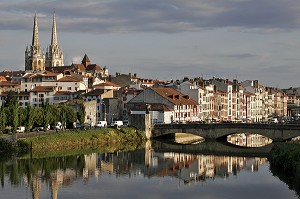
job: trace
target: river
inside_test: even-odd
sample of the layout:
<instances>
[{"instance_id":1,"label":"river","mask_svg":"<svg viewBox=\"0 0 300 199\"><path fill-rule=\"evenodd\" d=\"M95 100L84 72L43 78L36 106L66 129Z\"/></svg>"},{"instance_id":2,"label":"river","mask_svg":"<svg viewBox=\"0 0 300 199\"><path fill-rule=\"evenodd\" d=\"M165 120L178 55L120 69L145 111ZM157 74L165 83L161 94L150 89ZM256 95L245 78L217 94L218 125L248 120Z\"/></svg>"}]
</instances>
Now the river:
<instances>
[{"instance_id":1,"label":"river","mask_svg":"<svg viewBox=\"0 0 300 199\"><path fill-rule=\"evenodd\" d=\"M1 162L0 173L2 189L1 190L0 199L12 198L17 199L66 199L85 198L89 199L104 198L116 199L121 198L144 198L155 199L165 198L180 199L185 198L233 199L237 198L250 199L277 199L294 199L299 197L295 191L289 189L288 185L278 179L270 170L270 166L266 157L245 157L241 156L205 154L185 151L178 152L170 151L162 152L148 146L144 149L128 152L116 152L112 153L98 152L87 154L74 155L55 157L37 157L33 155L26 158L14 158Z\"/></svg>"}]
</instances>

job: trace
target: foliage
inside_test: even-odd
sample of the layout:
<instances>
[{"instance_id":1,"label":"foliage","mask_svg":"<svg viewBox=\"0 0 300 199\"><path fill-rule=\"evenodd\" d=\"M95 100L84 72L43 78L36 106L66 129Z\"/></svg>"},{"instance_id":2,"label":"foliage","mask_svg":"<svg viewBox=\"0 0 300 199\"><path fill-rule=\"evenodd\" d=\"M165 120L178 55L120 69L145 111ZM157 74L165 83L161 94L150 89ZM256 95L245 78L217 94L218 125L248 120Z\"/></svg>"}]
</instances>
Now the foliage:
<instances>
[{"instance_id":1,"label":"foliage","mask_svg":"<svg viewBox=\"0 0 300 199\"><path fill-rule=\"evenodd\" d=\"M123 143L131 141L134 143L140 143L146 139L143 133L133 128L129 128L125 130L119 130L111 128L104 128L100 129L93 129L85 131L78 131L78 130L70 132L55 134L44 136L39 136L25 139L22 141L28 144L32 144L32 149L35 151L50 150L73 149L79 146L92 146L107 145L119 143Z\"/></svg>"},{"instance_id":2,"label":"foliage","mask_svg":"<svg viewBox=\"0 0 300 199\"><path fill-rule=\"evenodd\" d=\"M43 125L44 129L46 129L47 131L48 125L50 125L51 119L53 116L51 110L51 105L50 107L49 103L47 103L43 105Z\"/></svg>"},{"instance_id":3,"label":"foliage","mask_svg":"<svg viewBox=\"0 0 300 199\"><path fill-rule=\"evenodd\" d=\"M26 108L26 120L25 124L26 132L29 132L33 125L36 117L35 114L36 107L35 109L35 107L31 107L29 104Z\"/></svg>"},{"instance_id":4,"label":"foliage","mask_svg":"<svg viewBox=\"0 0 300 199\"><path fill-rule=\"evenodd\" d=\"M9 91L6 97L4 105L6 107L10 107L15 104L18 103L18 98L17 100L16 92L12 91Z\"/></svg>"},{"instance_id":5,"label":"foliage","mask_svg":"<svg viewBox=\"0 0 300 199\"><path fill-rule=\"evenodd\" d=\"M14 133L19 125L19 107L18 102L15 102L10 108L11 118L12 116L11 120L12 118L11 123L12 121L11 125Z\"/></svg>"},{"instance_id":6,"label":"foliage","mask_svg":"<svg viewBox=\"0 0 300 199\"><path fill-rule=\"evenodd\" d=\"M300 193L300 143L290 143L278 144L274 146L269 156L270 165L270 169L274 175L278 176L281 180L287 183L291 189L295 190L299 195Z\"/></svg>"},{"instance_id":7,"label":"foliage","mask_svg":"<svg viewBox=\"0 0 300 199\"><path fill-rule=\"evenodd\" d=\"M84 104L82 103L80 103L79 106L79 111L77 113L77 118L81 125L84 124L85 118L86 113Z\"/></svg>"},{"instance_id":8,"label":"foliage","mask_svg":"<svg viewBox=\"0 0 300 199\"><path fill-rule=\"evenodd\" d=\"M7 120L7 117L5 113L5 108L3 105L0 110L0 131L3 131L5 129Z\"/></svg>"}]
</instances>

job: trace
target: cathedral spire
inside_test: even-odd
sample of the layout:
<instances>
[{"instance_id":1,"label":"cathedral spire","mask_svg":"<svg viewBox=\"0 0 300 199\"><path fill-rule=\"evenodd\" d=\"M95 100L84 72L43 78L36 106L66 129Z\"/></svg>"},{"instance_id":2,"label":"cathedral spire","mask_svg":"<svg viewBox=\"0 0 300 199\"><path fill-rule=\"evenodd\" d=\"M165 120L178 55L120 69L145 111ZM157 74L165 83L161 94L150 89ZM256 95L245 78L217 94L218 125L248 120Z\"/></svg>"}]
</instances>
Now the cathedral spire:
<instances>
[{"instance_id":1,"label":"cathedral spire","mask_svg":"<svg viewBox=\"0 0 300 199\"><path fill-rule=\"evenodd\" d=\"M60 47L59 49L57 38L56 21L55 11L54 9L53 20L52 29L52 33L51 42L47 50L45 63L46 67L64 66L63 56L63 53L61 49Z\"/></svg>"},{"instance_id":2,"label":"cathedral spire","mask_svg":"<svg viewBox=\"0 0 300 199\"><path fill-rule=\"evenodd\" d=\"M38 29L37 14L35 11L34 21L33 34L32 42L32 46L38 46L41 44L39 44Z\"/></svg>"},{"instance_id":3,"label":"cathedral spire","mask_svg":"<svg viewBox=\"0 0 300 199\"><path fill-rule=\"evenodd\" d=\"M57 46L58 44L57 45L57 40L56 25L55 10L54 8L53 20L52 31L51 47L52 46Z\"/></svg>"}]
</instances>

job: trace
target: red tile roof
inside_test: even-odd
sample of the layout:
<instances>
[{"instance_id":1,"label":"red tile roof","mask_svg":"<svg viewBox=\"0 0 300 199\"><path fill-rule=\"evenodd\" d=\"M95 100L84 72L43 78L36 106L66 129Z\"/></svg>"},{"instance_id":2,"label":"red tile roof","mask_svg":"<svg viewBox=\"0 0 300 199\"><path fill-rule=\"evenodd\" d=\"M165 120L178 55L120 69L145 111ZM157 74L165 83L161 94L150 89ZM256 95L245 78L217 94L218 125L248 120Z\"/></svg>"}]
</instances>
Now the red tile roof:
<instances>
[{"instance_id":1,"label":"red tile roof","mask_svg":"<svg viewBox=\"0 0 300 199\"><path fill-rule=\"evenodd\" d=\"M179 105L197 105L197 102L193 100L188 96L183 94L172 88L149 88L155 91L158 94L162 96L169 101L174 104Z\"/></svg>"},{"instance_id":2,"label":"red tile roof","mask_svg":"<svg viewBox=\"0 0 300 199\"><path fill-rule=\"evenodd\" d=\"M84 65L82 64L73 64L74 67L81 71L85 71L86 69Z\"/></svg>"},{"instance_id":3,"label":"red tile roof","mask_svg":"<svg viewBox=\"0 0 300 199\"><path fill-rule=\"evenodd\" d=\"M91 64L86 67L86 71L101 71L101 67L99 65L95 64Z\"/></svg>"},{"instance_id":4,"label":"red tile roof","mask_svg":"<svg viewBox=\"0 0 300 199\"><path fill-rule=\"evenodd\" d=\"M20 84L17 82L5 81L1 81L0 84L0 86L17 86Z\"/></svg>"},{"instance_id":5,"label":"red tile roof","mask_svg":"<svg viewBox=\"0 0 300 199\"><path fill-rule=\"evenodd\" d=\"M109 86L118 87L116 88L121 88L121 86L112 82L108 81L104 82L93 86L96 87Z\"/></svg>"},{"instance_id":6,"label":"red tile roof","mask_svg":"<svg viewBox=\"0 0 300 199\"><path fill-rule=\"evenodd\" d=\"M59 82L79 82L82 81L78 79L78 78L70 76L66 76L64 77L63 77L57 80Z\"/></svg>"},{"instance_id":7,"label":"red tile roof","mask_svg":"<svg viewBox=\"0 0 300 199\"><path fill-rule=\"evenodd\" d=\"M33 88L30 92L51 92L55 90L55 87L53 86L37 86Z\"/></svg>"},{"instance_id":8,"label":"red tile roof","mask_svg":"<svg viewBox=\"0 0 300 199\"><path fill-rule=\"evenodd\" d=\"M4 76L0 76L0 81L7 81L7 80Z\"/></svg>"}]
</instances>

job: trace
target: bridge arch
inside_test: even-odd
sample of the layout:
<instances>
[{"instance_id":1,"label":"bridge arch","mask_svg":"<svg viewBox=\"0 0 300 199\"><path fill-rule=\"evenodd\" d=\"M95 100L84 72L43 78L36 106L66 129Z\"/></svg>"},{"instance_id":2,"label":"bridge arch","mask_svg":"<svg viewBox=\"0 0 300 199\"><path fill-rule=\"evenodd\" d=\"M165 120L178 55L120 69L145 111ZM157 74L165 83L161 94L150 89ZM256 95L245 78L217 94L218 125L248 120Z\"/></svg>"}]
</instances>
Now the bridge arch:
<instances>
[{"instance_id":1,"label":"bridge arch","mask_svg":"<svg viewBox=\"0 0 300 199\"><path fill-rule=\"evenodd\" d=\"M266 137L271 139L276 142L290 140L295 137L300 136L300 125L280 125L258 124L230 124L223 123L219 124L166 124L154 125L151 132L151 136L152 138L163 135L168 134L172 134L180 132L183 133L187 133L200 136L208 140L215 140L220 138L226 136L237 133L244 133L259 134Z\"/></svg>"}]
</instances>

